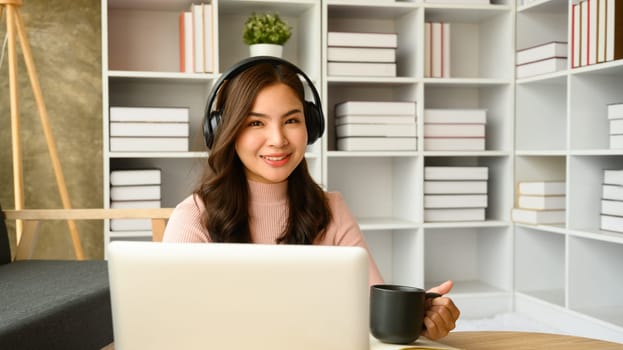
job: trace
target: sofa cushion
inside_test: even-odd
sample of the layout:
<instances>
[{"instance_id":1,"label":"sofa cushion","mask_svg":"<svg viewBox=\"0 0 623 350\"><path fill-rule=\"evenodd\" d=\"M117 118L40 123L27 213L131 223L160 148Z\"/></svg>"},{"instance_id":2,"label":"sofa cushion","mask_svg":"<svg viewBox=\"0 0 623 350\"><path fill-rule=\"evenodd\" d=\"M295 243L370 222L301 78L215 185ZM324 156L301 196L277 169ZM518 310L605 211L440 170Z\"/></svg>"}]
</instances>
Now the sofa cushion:
<instances>
[{"instance_id":1,"label":"sofa cushion","mask_svg":"<svg viewBox=\"0 0 623 350\"><path fill-rule=\"evenodd\" d=\"M107 261L65 261L29 260L0 265L0 349L99 349L113 341L112 321L107 266Z\"/></svg>"}]
</instances>

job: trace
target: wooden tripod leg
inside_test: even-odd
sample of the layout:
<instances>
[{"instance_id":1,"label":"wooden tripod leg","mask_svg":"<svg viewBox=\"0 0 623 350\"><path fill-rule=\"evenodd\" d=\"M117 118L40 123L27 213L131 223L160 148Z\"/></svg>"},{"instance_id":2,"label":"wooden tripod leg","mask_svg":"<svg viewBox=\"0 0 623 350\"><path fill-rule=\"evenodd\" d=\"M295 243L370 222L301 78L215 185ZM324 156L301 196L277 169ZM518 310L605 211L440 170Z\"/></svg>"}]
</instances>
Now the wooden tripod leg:
<instances>
[{"instance_id":1,"label":"wooden tripod leg","mask_svg":"<svg viewBox=\"0 0 623 350\"><path fill-rule=\"evenodd\" d=\"M48 116L33 59L24 24L19 9L14 9L13 12L15 16L17 26L16 26L20 41L24 58L40 118L52 163L53 168L64 209L71 209L71 204L57 150L54 138L51 129ZM74 220L67 220L76 257L79 260L84 260L84 255L80 237ZM12 5L7 7L11 9Z\"/></svg>"},{"instance_id":2,"label":"wooden tripod leg","mask_svg":"<svg viewBox=\"0 0 623 350\"><path fill-rule=\"evenodd\" d=\"M5 5L6 9L7 23L8 47L8 60L9 76L10 98L11 120L12 156L13 170L14 204L16 210L20 210L24 208L23 183L22 154L20 138L20 129L18 96L17 61L15 34L15 17L16 9L11 5ZM16 220L16 241L19 244L23 230L23 224L22 220Z\"/></svg>"}]
</instances>

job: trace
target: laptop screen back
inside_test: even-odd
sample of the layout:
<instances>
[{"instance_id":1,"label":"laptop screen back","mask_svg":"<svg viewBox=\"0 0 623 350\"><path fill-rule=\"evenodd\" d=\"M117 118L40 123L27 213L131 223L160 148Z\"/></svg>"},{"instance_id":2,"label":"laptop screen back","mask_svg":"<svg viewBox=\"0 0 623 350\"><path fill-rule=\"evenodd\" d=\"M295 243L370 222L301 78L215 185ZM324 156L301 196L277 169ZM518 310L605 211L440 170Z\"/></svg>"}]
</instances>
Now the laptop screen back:
<instances>
[{"instance_id":1,"label":"laptop screen back","mask_svg":"<svg viewBox=\"0 0 623 350\"><path fill-rule=\"evenodd\" d=\"M115 241L110 243L108 260L113 318L115 349L256 349L289 350L293 349L356 350L369 348L368 259L365 249L354 247L311 246L291 245L164 243Z\"/></svg>"}]
</instances>

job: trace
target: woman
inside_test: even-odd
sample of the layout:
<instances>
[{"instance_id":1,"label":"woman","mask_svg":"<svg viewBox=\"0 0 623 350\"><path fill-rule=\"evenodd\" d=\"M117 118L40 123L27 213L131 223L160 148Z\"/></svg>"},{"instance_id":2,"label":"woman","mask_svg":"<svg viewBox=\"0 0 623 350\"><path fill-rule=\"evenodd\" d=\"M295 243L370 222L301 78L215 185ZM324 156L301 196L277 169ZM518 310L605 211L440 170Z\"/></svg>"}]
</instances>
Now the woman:
<instances>
[{"instance_id":1,"label":"woman","mask_svg":"<svg viewBox=\"0 0 623 350\"><path fill-rule=\"evenodd\" d=\"M304 100L304 89L298 74L309 80L299 69L286 61L272 58L253 58L236 66L218 81L208 102L206 126L206 143L211 152L200 184L193 194L180 203L170 217L164 236L164 242L225 242L283 244L312 244L368 247L354 218L340 194L335 192L324 192L310 176L304 156L308 143L313 143L323 132L321 108L315 91L316 104ZM437 339L446 335L454 326L460 312L448 297L440 297L432 300L425 319L426 331L422 334L430 339ZM384 283L370 253L369 285ZM441 294L449 293L453 283L449 281L431 290ZM216 111L212 111L212 101L217 98Z\"/></svg>"}]
</instances>

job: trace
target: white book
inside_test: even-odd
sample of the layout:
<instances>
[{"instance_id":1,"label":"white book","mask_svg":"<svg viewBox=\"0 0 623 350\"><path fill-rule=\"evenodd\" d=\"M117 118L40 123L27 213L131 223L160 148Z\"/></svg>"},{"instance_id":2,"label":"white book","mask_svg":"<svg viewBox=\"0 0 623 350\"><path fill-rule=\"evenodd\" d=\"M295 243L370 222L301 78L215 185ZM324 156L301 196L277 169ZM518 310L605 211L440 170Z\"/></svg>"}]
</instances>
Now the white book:
<instances>
[{"instance_id":1,"label":"white book","mask_svg":"<svg viewBox=\"0 0 623 350\"><path fill-rule=\"evenodd\" d=\"M117 137L115 136L124 137L124 136L131 137L139 137L143 136L152 137L189 137L189 123L140 122L139 123L131 122L110 122L110 136Z\"/></svg>"},{"instance_id":2,"label":"white book","mask_svg":"<svg viewBox=\"0 0 623 350\"><path fill-rule=\"evenodd\" d=\"M424 179L427 180L488 180L488 167L480 167L476 166L472 167L448 166L428 166L424 168Z\"/></svg>"},{"instance_id":3,"label":"white book","mask_svg":"<svg viewBox=\"0 0 623 350\"><path fill-rule=\"evenodd\" d=\"M110 151L115 152L187 152L189 148L189 141L187 137L174 138L172 137L110 137Z\"/></svg>"},{"instance_id":4,"label":"white book","mask_svg":"<svg viewBox=\"0 0 623 350\"><path fill-rule=\"evenodd\" d=\"M532 196L520 195L518 198L518 207L524 209L540 209L544 210L561 209L565 209L565 196Z\"/></svg>"},{"instance_id":5,"label":"white book","mask_svg":"<svg viewBox=\"0 0 623 350\"><path fill-rule=\"evenodd\" d=\"M480 137L463 138L459 137L447 138L437 137L424 137L424 150L431 151L485 151L485 137Z\"/></svg>"},{"instance_id":6,"label":"white book","mask_svg":"<svg viewBox=\"0 0 623 350\"><path fill-rule=\"evenodd\" d=\"M127 201L111 201L110 207L114 209L133 209L154 208L161 208L161 200L129 200Z\"/></svg>"},{"instance_id":7,"label":"white book","mask_svg":"<svg viewBox=\"0 0 623 350\"><path fill-rule=\"evenodd\" d=\"M553 41L547 43L519 50L516 53L516 64L522 64L530 62L538 61L549 58L556 57L567 57L567 42Z\"/></svg>"},{"instance_id":8,"label":"white book","mask_svg":"<svg viewBox=\"0 0 623 350\"><path fill-rule=\"evenodd\" d=\"M623 217L623 201L609 200L602 200L601 203L601 214L617 216L619 216Z\"/></svg>"},{"instance_id":9,"label":"white book","mask_svg":"<svg viewBox=\"0 0 623 350\"><path fill-rule=\"evenodd\" d=\"M193 26L192 13L189 11L185 11L180 13L179 17L180 37L179 35L180 45L180 72L190 73L194 72L193 51Z\"/></svg>"},{"instance_id":10,"label":"white book","mask_svg":"<svg viewBox=\"0 0 623 350\"><path fill-rule=\"evenodd\" d=\"M137 169L135 170L112 170L110 173L110 184L113 186L142 185L157 185L161 184L161 169Z\"/></svg>"},{"instance_id":11,"label":"white book","mask_svg":"<svg viewBox=\"0 0 623 350\"><path fill-rule=\"evenodd\" d=\"M565 223L565 210L539 210L529 209L513 208L511 217L512 221L517 223L532 224L540 225L541 224L561 224Z\"/></svg>"},{"instance_id":12,"label":"white book","mask_svg":"<svg viewBox=\"0 0 623 350\"><path fill-rule=\"evenodd\" d=\"M428 195L424 195L424 208L487 208L487 194L454 194L432 195Z\"/></svg>"},{"instance_id":13,"label":"white book","mask_svg":"<svg viewBox=\"0 0 623 350\"><path fill-rule=\"evenodd\" d=\"M424 124L433 123L449 123L472 124L486 124L487 109L424 109Z\"/></svg>"},{"instance_id":14,"label":"white book","mask_svg":"<svg viewBox=\"0 0 623 350\"><path fill-rule=\"evenodd\" d=\"M185 107L118 107L110 107L110 121L114 122L189 122L189 108Z\"/></svg>"},{"instance_id":15,"label":"white book","mask_svg":"<svg viewBox=\"0 0 623 350\"><path fill-rule=\"evenodd\" d=\"M587 50L589 38L589 0L583 0L579 3L580 5L580 66L584 66L588 65L588 52Z\"/></svg>"},{"instance_id":16,"label":"white book","mask_svg":"<svg viewBox=\"0 0 623 350\"><path fill-rule=\"evenodd\" d=\"M612 185L616 185L623 186L623 170L604 170L604 175L603 179L604 179L603 183L605 184Z\"/></svg>"},{"instance_id":17,"label":"white book","mask_svg":"<svg viewBox=\"0 0 623 350\"><path fill-rule=\"evenodd\" d=\"M623 148L623 135L610 135L609 138L609 145L610 149L619 149Z\"/></svg>"},{"instance_id":18,"label":"white book","mask_svg":"<svg viewBox=\"0 0 623 350\"><path fill-rule=\"evenodd\" d=\"M347 137L364 137L368 136L385 137L416 137L416 124L343 124L336 127L336 134L338 138Z\"/></svg>"},{"instance_id":19,"label":"white book","mask_svg":"<svg viewBox=\"0 0 623 350\"><path fill-rule=\"evenodd\" d=\"M561 71L567 69L567 58L550 58L544 60L527 63L516 66L516 74L517 78L522 78Z\"/></svg>"},{"instance_id":20,"label":"white book","mask_svg":"<svg viewBox=\"0 0 623 350\"><path fill-rule=\"evenodd\" d=\"M352 47L369 47L392 48L396 48L398 45L397 33L378 33L356 32L327 32L327 46Z\"/></svg>"},{"instance_id":21,"label":"white book","mask_svg":"<svg viewBox=\"0 0 623 350\"><path fill-rule=\"evenodd\" d=\"M392 63L396 61L396 48L372 48L350 47L327 47L327 61L334 61L357 62L383 62Z\"/></svg>"},{"instance_id":22,"label":"white book","mask_svg":"<svg viewBox=\"0 0 623 350\"><path fill-rule=\"evenodd\" d=\"M151 219L144 219L110 219L110 227L111 231L134 231L151 230Z\"/></svg>"},{"instance_id":23,"label":"white book","mask_svg":"<svg viewBox=\"0 0 623 350\"><path fill-rule=\"evenodd\" d=\"M600 218L600 229L603 230L618 232L623 233L623 217L605 215L601 215Z\"/></svg>"},{"instance_id":24,"label":"white book","mask_svg":"<svg viewBox=\"0 0 623 350\"><path fill-rule=\"evenodd\" d=\"M416 113L416 102L414 101L405 102L395 101L346 101L335 105L335 116L358 115L370 115L374 116L395 115L400 115L413 117Z\"/></svg>"},{"instance_id":25,"label":"white book","mask_svg":"<svg viewBox=\"0 0 623 350\"><path fill-rule=\"evenodd\" d=\"M424 181L424 193L427 194L487 194L487 181Z\"/></svg>"},{"instance_id":26,"label":"white book","mask_svg":"<svg viewBox=\"0 0 623 350\"><path fill-rule=\"evenodd\" d=\"M400 115L345 115L343 116L339 116L335 118L335 125L350 124L401 124L405 125L412 124L416 124L416 116Z\"/></svg>"},{"instance_id":27,"label":"white book","mask_svg":"<svg viewBox=\"0 0 623 350\"><path fill-rule=\"evenodd\" d=\"M204 63L205 63L203 55L204 53L203 44L204 46L203 31L203 6L200 4L190 4L190 12L192 13L193 29L193 51L194 55L193 59L194 65L194 72L199 73L204 73Z\"/></svg>"},{"instance_id":28,"label":"white book","mask_svg":"<svg viewBox=\"0 0 623 350\"><path fill-rule=\"evenodd\" d=\"M613 119L609 121L609 130L611 135L622 134L623 134L623 119Z\"/></svg>"},{"instance_id":29,"label":"white book","mask_svg":"<svg viewBox=\"0 0 623 350\"><path fill-rule=\"evenodd\" d=\"M329 76L363 76L386 77L396 77L396 63L379 63L357 62L327 62L327 71Z\"/></svg>"},{"instance_id":30,"label":"white book","mask_svg":"<svg viewBox=\"0 0 623 350\"><path fill-rule=\"evenodd\" d=\"M110 197L111 201L121 201L144 200L161 200L161 185L141 185L139 186L112 186L110 189Z\"/></svg>"},{"instance_id":31,"label":"white book","mask_svg":"<svg viewBox=\"0 0 623 350\"><path fill-rule=\"evenodd\" d=\"M598 27L597 29L598 9L597 5L599 0L583 0L585 1L589 1L589 22L588 31L589 29L588 38L588 45L587 49L588 59L588 65L597 64L597 35Z\"/></svg>"},{"instance_id":32,"label":"white book","mask_svg":"<svg viewBox=\"0 0 623 350\"><path fill-rule=\"evenodd\" d=\"M131 231L112 231L109 238L109 242L118 241L152 241L152 232L151 227L149 230Z\"/></svg>"},{"instance_id":33,"label":"white book","mask_svg":"<svg viewBox=\"0 0 623 350\"><path fill-rule=\"evenodd\" d=\"M443 27L441 22L431 22L431 58L430 56L431 63L431 77L436 78L442 78L442 67L443 35L442 29Z\"/></svg>"},{"instance_id":34,"label":"white book","mask_svg":"<svg viewBox=\"0 0 623 350\"><path fill-rule=\"evenodd\" d=\"M607 105L607 113L608 119L612 120L613 119L623 119L623 103L612 103Z\"/></svg>"},{"instance_id":35,"label":"white book","mask_svg":"<svg viewBox=\"0 0 623 350\"><path fill-rule=\"evenodd\" d=\"M203 17L202 29L203 39L203 56L204 62L203 66L204 72L213 72L214 70L213 64L215 52L214 43L213 13L213 8L212 4L202 3L203 7L202 11Z\"/></svg>"},{"instance_id":36,"label":"white book","mask_svg":"<svg viewBox=\"0 0 623 350\"><path fill-rule=\"evenodd\" d=\"M623 200L623 186L613 185L602 185L602 199L613 200Z\"/></svg>"},{"instance_id":37,"label":"white book","mask_svg":"<svg viewBox=\"0 0 623 350\"><path fill-rule=\"evenodd\" d=\"M432 26L431 22L425 22L425 42L424 59L425 63L424 70L424 77L432 77L432 69L431 65L432 59L432 48L431 44L432 36Z\"/></svg>"},{"instance_id":38,"label":"white book","mask_svg":"<svg viewBox=\"0 0 623 350\"><path fill-rule=\"evenodd\" d=\"M549 196L552 195L566 195L565 182L563 181L527 181L525 182L520 182L518 185L518 193L521 195Z\"/></svg>"},{"instance_id":39,"label":"white book","mask_svg":"<svg viewBox=\"0 0 623 350\"><path fill-rule=\"evenodd\" d=\"M572 29L571 36L572 34L571 43L572 47L571 52L572 57L571 66L573 68L580 67L581 36L581 11L580 4L572 4Z\"/></svg>"},{"instance_id":40,"label":"white book","mask_svg":"<svg viewBox=\"0 0 623 350\"><path fill-rule=\"evenodd\" d=\"M424 137L485 137L485 124L438 124L424 123Z\"/></svg>"},{"instance_id":41,"label":"white book","mask_svg":"<svg viewBox=\"0 0 623 350\"><path fill-rule=\"evenodd\" d=\"M442 58L441 62L442 66L441 65L442 78L450 78L451 74L451 62L450 37L451 27L450 23L444 22L442 24L442 49L441 58Z\"/></svg>"},{"instance_id":42,"label":"white book","mask_svg":"<svg viewBox=\"0 0 623 350\"><path fill-rule=\"evenodd\" d=\"M343 151L412 151L417 150L417 138L389 137L349 137L345 138L337 138L337 149Z\"/></svg>"},{"instance_id":43,"label":"white book","mask_svg":"<svg viewBox=\"0 0 623 350\"><path fill-rule=\"evenodd\" d=\"M597 20L597 57L596 59L597 63L605 62L606 56L606 6L607 0L596 0L598 9Z\"/></svg>"},{"instance_id":44,"label":"white book","mask_svg":"<svg viewBox=\"0 0 623 350\"><path fill-rule=\"evenodd\" d=\"M485 221L485 208L457 208L453 209L424 209L424 222L449 222L472 221Z\"/></svg>"}]
</instances>

